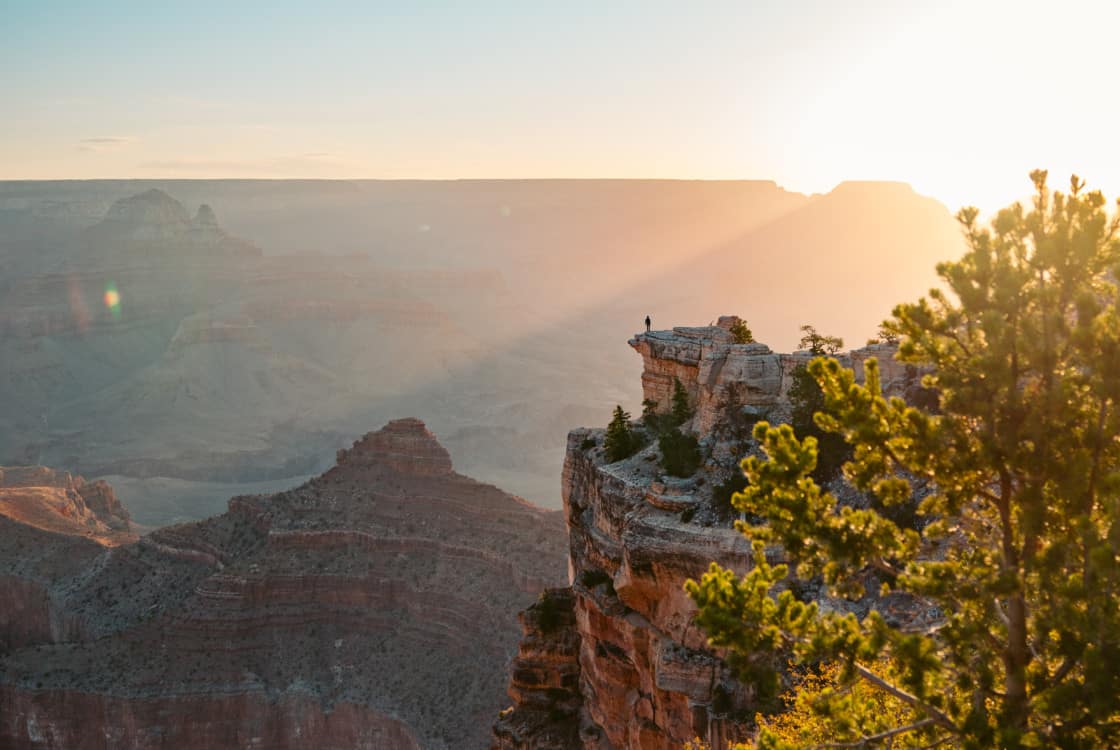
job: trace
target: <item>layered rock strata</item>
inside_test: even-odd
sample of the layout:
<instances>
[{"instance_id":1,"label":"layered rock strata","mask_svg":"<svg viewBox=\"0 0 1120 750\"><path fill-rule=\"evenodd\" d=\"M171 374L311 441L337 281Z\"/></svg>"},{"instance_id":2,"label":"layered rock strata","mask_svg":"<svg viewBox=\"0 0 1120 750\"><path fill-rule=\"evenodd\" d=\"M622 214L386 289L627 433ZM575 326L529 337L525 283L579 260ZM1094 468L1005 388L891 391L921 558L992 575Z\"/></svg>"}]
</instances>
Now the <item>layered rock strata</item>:
<instances>
[{"instance_id":1,"label":"layered rock strata","mask_svg":"<svg viewBox=\"0 0 1120 750\"><path fill-rule=\"evenodd\" d=\"M737 344L728 330L736 319L726 318L717 326L656 331L636 336L629 344L643 356L642 395L667 411L677 378L688 392L695 412L686 428L698 436L706 461L696 474L684 479L665 476L659 467L656 440L626 460L609 464L603 453L604 430L580 429L570 432L562 482L570 550L570 594L574 617L570 630L552 634L548 642L527 624L521 659L536 667L531 680L515 672L509 692L515 703L495 724L493 747L502 749L573 748L604 750L679 748L697 736L717 750L750 736L757 701L751 687L738 681L721 654L708 646L706 636L694 623L695 608L682 587L687 579L701 577L712 561L743 573L752 565L749 543L731 527L729 508L718 506L716 487L733 475L738 458L753 449L749 426L762 417L779 422L789 414L788 392L793 369L810 361L808 353L776 354L763 344ZM550 685L572 679L572 664L553 657L552 642L578 643L578 733L556 742L554 725L537 708L540 694L525 690L525 684ZM919 374L894 362L890 345L876 345L840 356L861 378L865 361L874 355L879 360L886 392L911 395L921 389ZM522 620L530 625L536 619L531 609Z\"/></svg>"},{"instance_id":2,"label":"layered rock strata","mask_svg":"<svg viewBox=\"0 0 1120 750\"><path fill-rule=\"evenodd\" d=\"M9 647L0 662L0 746L23 748L269 747L274 748L465 748L485 746L489 722L501 706L506 667L516 651L518 632L510 614L534 601L541 590L564 580L563 519L454 472L447 454L420 420L397 420L340 452L336 467L300 487L274 495L233 497L226 514L198 523L162 528L134 543L112 547L10 521L0 545L20 545L0 553L6 576L33 588L25 598L46 600L22 631L8 627Z\"/></svg>"}]
</instances>

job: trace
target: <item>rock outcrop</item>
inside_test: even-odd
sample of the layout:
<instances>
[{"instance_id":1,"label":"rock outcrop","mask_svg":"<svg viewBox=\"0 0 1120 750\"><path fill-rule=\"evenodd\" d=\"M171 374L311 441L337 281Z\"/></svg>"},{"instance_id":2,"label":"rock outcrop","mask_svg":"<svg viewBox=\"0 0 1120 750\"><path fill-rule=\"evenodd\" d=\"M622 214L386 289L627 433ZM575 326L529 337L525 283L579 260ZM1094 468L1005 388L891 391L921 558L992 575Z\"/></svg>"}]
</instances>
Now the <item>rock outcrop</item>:
<instances>
[{"instance_id":1,"label":"rock outcrop","mask_svg":"<svg viewBox=\"0 0 1120 750\"><path fill-rule=\"evenodd\" d=\"M102 480L87 482L83 477L41 466L23 466L19 467L0 467L0 515L8 519L46 531L87 537L109 546L135 540L129 514L117 498L111 486Z\"/></svg>"},{"instance_id":2,"label":"rock outcrop","mask_svg":"<svg viewBox=\"0 0 1120 750\"><path fill-rule=\"evenodd\" d=\"M789 412L788 392L792 370L810 359L806 353L778 354L761 344L737 344L728 330L735 320L729 317L716 326L639 334L629 343L643 356L642 395L667 411L676 378L685 386L696 412L686 428L697 434L707 460L694 476L682 479L662 475L655 440L627 460L608 464L603 451L603 430L579 429L570 432L562 482L564 507L569 533L572 624L542 639L533 609L523 614L525 637L509 691L515 703L495 724L493 747L508 750L580 748L587 750L678 748L697 736L718 750L750 736L756 703L751 687L738 681L723 656L708 646L705 634L694 623L695 608L683 589L685 580L702 576L712 561L744 573L752 564L749 544L732 526L728 508L718 507L716 487L731 476L742 453L751 450L750 426L761 417L780 422ZM542 710L540 686L561 685L573 679L573 666L553 644L578 644L579 709L563 728L577 727L573 734L559 734L555 717ZM877 356L887 392L907 395L921 389L918 373L893 361L891 345L874 345L839 357L862 375L864 361Z\"/></svg>"},{"instance_id":3,"label":"rock outcrop","mask_svg":"<svg viewBox=\"0 0 1120 750\"><path fill-rule=\"evenodd\" d=\"M746 407L752 414L773 413L783 416L793 371L814 358L807 350L781 355L762 343L737 344L729 329L739 318L725 315L716 326L675 328L670 331L655 331L634 336L629 343L643 358L642 399L655 402L659 411L669 411L675 380L680 379L696 409L692 426L700 436L708 435L735 418L727 411ZM916 369L893 360L895 346L888 344L874 344L836 356L842 365L853 368L862 379L864 362L871 356L878 359L884 390L901 393L919 386Z\"/></svg>"},{"instance_id":4,"label":"rock outcrop","mask_svg":"<svg viewBox=\"0 0 1120 750\"><path fill-rule=\"evenodd\" d=\"M495 749L502 750L531 747L537 750L562 750L578 746L579 717L583 701L579 681L580 668L579 663L580 636L576 624L573 593L570 588L547 589L535 604L519 615L523 633L517 656L511 667L509 693L515 704L501 714L494 728Z\"/></svg>"},{"instance_id":5,"label":"rock outcrop","mask_svg":"<svg viewBox=\"0 0 1120 750\"><path fill-rule=\"evenodd\" d=\"M454 472L446 452L420 420L408 419L392 422L339 453L337 466L302 486L279 494L231 498L228 513L202 522L162 528L135 542L112 547L9 520L0 537L0 581L23 588L24 630L9 622L0 660L0 746L21 748L184 747L465 748L485 746L491 719L501 706L506 667L515 653L519 633L510 615L564 579L563 522L558 512L544 512L515 497Z\"/></svg>"}]
</instances>

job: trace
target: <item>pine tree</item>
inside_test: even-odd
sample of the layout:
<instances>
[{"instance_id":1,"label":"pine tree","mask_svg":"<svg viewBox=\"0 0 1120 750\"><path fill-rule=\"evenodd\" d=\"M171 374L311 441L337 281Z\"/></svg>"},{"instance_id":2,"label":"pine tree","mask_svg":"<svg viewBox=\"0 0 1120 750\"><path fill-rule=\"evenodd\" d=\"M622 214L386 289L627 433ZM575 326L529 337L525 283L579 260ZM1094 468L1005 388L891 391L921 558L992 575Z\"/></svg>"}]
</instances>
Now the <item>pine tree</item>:
<instances>
[{"instance_id":1,"label":"pine tree","mask_svg":"<svg viewBox=\"0 0 1120 750\"><path fill-rule=\"evenodd\" d=\"M843 463L850 455L849 447L841 435L822 430L815 422L815 414L824 408L824 393L805 365L798 365L791 374L791 384L788 395L791 406L790 423L798 437L803 440L807 437L814 437L817 442L817 464L811 475L814 480L822 484L832 480L836 477Z\"/></svg>"},{"instance_id":2,"label":"pine tree","mask_svg":"<svg viewBox=\"0 0 1120 750\"><path fill-rule=\"evenodd\" d=\"M692 416L693 412L689 403L689 399L688 394L679 378L674 378L674 390L672 396L671 414L673 425L678 426L683 424L689 420Z\"/></svg>"},{"instance_id":3,"label":"pine tree","mask_svg":"<svg viewBox=\"0 0 1120 750\"><path fill-rule=\"evenodd\" d=\"M613 413L613 417L608 426L604 444L607 461L612 463L627 458L635 453L640 446L639 442L630 427L630 414L617 405Z\"/></svg>"},{"instance_id":4,"label":"pine tree","mask_svg":"<svg viewBox=\"0 0 1120 750\"><path fill-rule=\"evenodd\" d=\"M754 343L753 333L745 321L741 319L737 319L731 326L729 330L737 344L743 344Z\"/></svg>"},{"instance_id":5,"label":"pine tree","mask_svg":"<svg viewBox=\"0 0 1120 750\"><path fill-rule=\"evenodd\" d=\"M899 360L929 369L925 384L938 393L937 410L926 411L882 395L877 363L867 360L863 385L833 359L817 358L808 367L825 396L818 426L842 437L855 448L843 474L884 508L907 502L922 488L919 513L929 521L919 530L901 528L873 508L842 507L810 478L819 449L813 437L797 440L791 427L758 423L754 432L766 458L748 457L742 464L749 486L733 500L738 509L767 519L765 524L740 527L755 549L756 566L741 579L714 564L701 581L687 584L713 645L727 649L745 677L771 687L787 653L799 664L837 664L841 687L824 695L814 708L838 737L850 737L856 682L879 688L905 703L914 714L888 728L892 742L975 748L1092 748L1120 746L1120 442L1120 303L1116 282L1120 259L1120 222L1105 210L1105 199L1073 177L1069 194L1049 191L1042 171L1031 174L1036 190L1031 207L1011 205L982 228L975 208L958 213L969 247L962 260L938 266L947 290L896 308L889 326L900 335ZM790 570L801 579L819 575L833 596L860 596L872 573L885 590L903 592L930 620L924 627L904 628L873 608L864 619L772 592ZM779 543L792 565L768 565L765 549ZM764 731L759 744L769 748L798 746Z\"/></svg>"},{"instance_id":6,"label":"pine tree","mask_svg":"<svg viewBox=\"0 0 1120 750\"><path fill-rule=\"evenodd\" d=\"M660 464L663 470L669 475L679 477L690 477L699 469L702 459L698 440L695 436L683 434L678 429L672 429L659 436L659 447L661 455Z\"/></svg>"}]
</instances>

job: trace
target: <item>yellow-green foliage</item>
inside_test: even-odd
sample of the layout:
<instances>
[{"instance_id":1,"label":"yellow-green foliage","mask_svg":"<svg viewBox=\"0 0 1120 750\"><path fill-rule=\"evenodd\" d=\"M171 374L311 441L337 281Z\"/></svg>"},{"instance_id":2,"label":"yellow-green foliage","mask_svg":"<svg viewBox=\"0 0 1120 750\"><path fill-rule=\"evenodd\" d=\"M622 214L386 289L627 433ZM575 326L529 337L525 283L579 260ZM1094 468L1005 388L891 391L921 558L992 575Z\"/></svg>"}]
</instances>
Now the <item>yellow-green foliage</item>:
<instances>
[{"instance_id":1,"label":"yellow-green foliage","mask_svg":"<svg viewBox=\"0 0 1120 750\"><path fill-rule=\"evenodd\" d=\"M1032 173L1036 191L1031 207L1013 204L983 228L974 208L959 212L969 250L961 260L938 266L945 286L924 299L896 307L888 328L899 337L898 360L929 371L923 381L939 398L929 409L884 396L875 359L865 361L863 383L834 359L819 357L807 367L824 397L814 421L822 431L843 436L854 452L842 468L846 480L874 500L869 508L844 505L812 479L819 446L812 436L800 441L788 425L756 424L754 434L763 454L741 462L749 485L732 499L737 509L765 522L738 527L752 542L756 566L741 577L716 565L686 588L699 607L697 621L746 679L772 694L785 657L800 665L835 664L845 690L821 691L810 705L826 736L885 746L873 736L889 730L895 748L913 740L931 747L1006 748L1120 748L1120 407L1120 221L1099 192L1087 192L1075 177L1068 194L1050 190L1043 171ZM865 618L799 601L781 585L791 570L766 561L766 549L780 547L799 579L819 578L832 597L860 597L868 583L905 594L927 621L911 628L872 609ZM923 497L917 511L927 522L901 528L888 511L916 498ZM855 685L887 691L912 709L891 713ZM807 329L807 346L826 352L838 344ZM791 746L822 744L794 738ZM884 721L867 724L877 710Z\"/></svg>"},{"instance_id":2,"label":"yellow-green foliage","mask_svg":"<svg viewBox=\"0 0 1120 750\"><path fill-rule=\"evenodd\" d=\"M787 750L838 743L857 743L862 740L868 742L867 747L886 747L889 739L892 750L924 747L928 742L915 731L882 737L896 727L910 725L922 719L915 711L902 701L858 678L845 684L840 666L833 664L807 671L796 679L792 688L783 696L784 710L778 714L756 716L760 731L756 747L760 750ZM898 676L883 665L882 673L891 677Z\"/></svg>"}]
</instances>

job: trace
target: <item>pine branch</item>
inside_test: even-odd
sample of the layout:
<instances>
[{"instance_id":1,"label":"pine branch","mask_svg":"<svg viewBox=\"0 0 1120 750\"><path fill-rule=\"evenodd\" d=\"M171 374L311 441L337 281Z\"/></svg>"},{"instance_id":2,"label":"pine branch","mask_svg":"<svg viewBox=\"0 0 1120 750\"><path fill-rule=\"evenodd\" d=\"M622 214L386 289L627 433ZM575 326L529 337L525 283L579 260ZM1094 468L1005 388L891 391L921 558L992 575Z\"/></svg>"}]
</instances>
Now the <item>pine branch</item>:
<instances>
[{"instance_id":1,"label":"pine branch","mask_svg":"<svg viewBox=\"0 0 1120 750\"><path fill-rule=\"evenodd\" d=\"M888 682L860 664L855 664L855 668L860 677L878 688L918 710L929 715L931 721L955 733L958 729L949 716L943 712L929 705L915 696Z\"/></svg>"}]
</instances>

